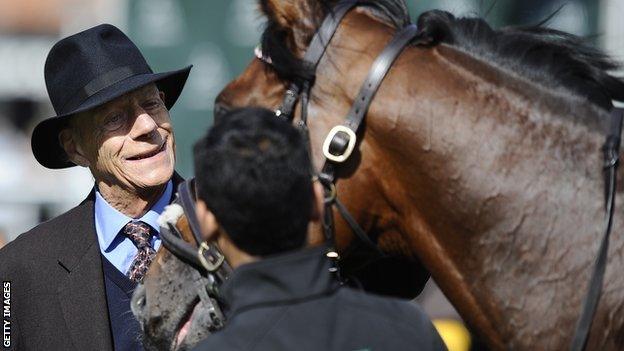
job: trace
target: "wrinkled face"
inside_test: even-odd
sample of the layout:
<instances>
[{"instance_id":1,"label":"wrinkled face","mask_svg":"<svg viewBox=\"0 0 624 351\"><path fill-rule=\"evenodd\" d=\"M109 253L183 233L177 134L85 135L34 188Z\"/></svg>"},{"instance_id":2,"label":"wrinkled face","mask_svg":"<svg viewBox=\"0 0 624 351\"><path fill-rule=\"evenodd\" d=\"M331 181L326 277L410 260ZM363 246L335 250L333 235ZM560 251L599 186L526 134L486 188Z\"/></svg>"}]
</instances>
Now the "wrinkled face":
<instances>
[{"instance_id":1,"label":"wrinkled face","mask_svg":"<svg viewBox=\"0 0 624 351\"><path fill-rule=\"evenodd\" d=\"M75 116L72 122L72 134L76 142L74 158L69 151L71 160L80 165L89 167L96 180L114 186L136 190L147 189L164 184L170 179L174 171L175 149L173 131L169 113L164 103L164 93L160 92L152 84L131 92L97 108Z\"/></svg>"}]
</instances>

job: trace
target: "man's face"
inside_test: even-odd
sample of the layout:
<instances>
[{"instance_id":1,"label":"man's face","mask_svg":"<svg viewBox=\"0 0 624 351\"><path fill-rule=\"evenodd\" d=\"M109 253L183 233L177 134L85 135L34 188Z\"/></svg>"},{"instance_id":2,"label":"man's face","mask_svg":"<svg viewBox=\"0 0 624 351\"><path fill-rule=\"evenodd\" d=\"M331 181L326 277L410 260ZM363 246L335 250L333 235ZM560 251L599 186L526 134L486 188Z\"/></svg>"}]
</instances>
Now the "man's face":
<instances>
[{"instance_id":1,"label":"man's face","mask_svg":"<svg viewBox=\"0 0 624 351\"><path fill-rule=\"evenodd\" d=\"M101 181L111 186L118 186L139 192L166 183L174 172L175 148L173 131L169 113L164 104L164 95L152 84L126 94L93 110L75 116L72 122L71 134L75 142L75 152L68 152L70 159L80 165L89 167L97 182Z\"/></svg>"}]
</instances>

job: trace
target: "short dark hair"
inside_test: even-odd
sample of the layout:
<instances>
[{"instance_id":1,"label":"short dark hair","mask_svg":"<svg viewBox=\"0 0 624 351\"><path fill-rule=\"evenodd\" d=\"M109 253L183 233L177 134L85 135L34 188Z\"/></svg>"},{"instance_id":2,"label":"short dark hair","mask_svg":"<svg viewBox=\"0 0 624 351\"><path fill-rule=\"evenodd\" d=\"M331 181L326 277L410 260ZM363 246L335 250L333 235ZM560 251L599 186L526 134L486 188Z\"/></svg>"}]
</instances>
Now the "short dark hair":
<instances>
[{"instance_id":1,"label":"short dark hair","mask_svg":"<svg viewBox=\"0 0 624 351\"><path fill-rule=\"evenodd\" d=\"M264 256L298 249L304 245L313 204L313 190L311 176L311 165L306 143L301 133L289 123L278 118L271 111L261 108L244 108L233 110L222 117L194 147L194 160L198 198L204 201L235 245L251 255Z\"/></svg>"}]
</instances>

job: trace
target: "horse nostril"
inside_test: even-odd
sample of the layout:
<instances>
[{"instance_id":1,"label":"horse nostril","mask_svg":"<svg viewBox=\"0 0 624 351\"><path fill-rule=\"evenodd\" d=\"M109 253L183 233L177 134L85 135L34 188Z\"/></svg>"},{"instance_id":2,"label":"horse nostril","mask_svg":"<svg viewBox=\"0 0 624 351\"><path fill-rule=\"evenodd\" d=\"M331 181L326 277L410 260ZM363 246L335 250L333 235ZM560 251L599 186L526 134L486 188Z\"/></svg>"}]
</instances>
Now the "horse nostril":
<instances>
[{"instance_id":1,"label":"horse nostril","mask_svg":"<svg viewBox=\"0 0 624 351\"><path fill-rule=\"evenodd\" d=\"M216 103L215 102L213 116L214 114L214 123L217 124L225 115L230 109L231 108L227 107L221 103Z\"/></svg>"},{"instance_id":2,"label":"horse nostril","mask_svg":"<svg viewBox=\"0 0 624 351\"><path fill-rule=\"evenodd\" d=\"M131 301L131 310L134 315L138 320L146 304L146 299L145 288L143 284L139 284L133 293Z\"/></svg>"}]
</instances>

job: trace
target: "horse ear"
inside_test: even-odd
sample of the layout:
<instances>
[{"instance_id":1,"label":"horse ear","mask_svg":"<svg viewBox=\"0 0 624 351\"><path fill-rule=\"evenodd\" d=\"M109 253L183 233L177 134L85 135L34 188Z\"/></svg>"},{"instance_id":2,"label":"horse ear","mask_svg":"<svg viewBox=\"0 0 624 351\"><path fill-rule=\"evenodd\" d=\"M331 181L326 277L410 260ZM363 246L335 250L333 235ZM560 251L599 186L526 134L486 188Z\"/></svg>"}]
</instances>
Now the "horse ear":
<instances>
[{"instance_id":1,"label":"horse ear","mask_svg":"<svg viewBox=\"0 0 624 351\"><path fill-rule=\"evenodd\" d=\"M260 6L262 11L269 20L269 25L275 25L280 28L289 32L292 42L296 47L295 49L300 53L304 51L316 28L316 22L321 9L318 0L259 0Z\"/></svg>"}]
</instances>

